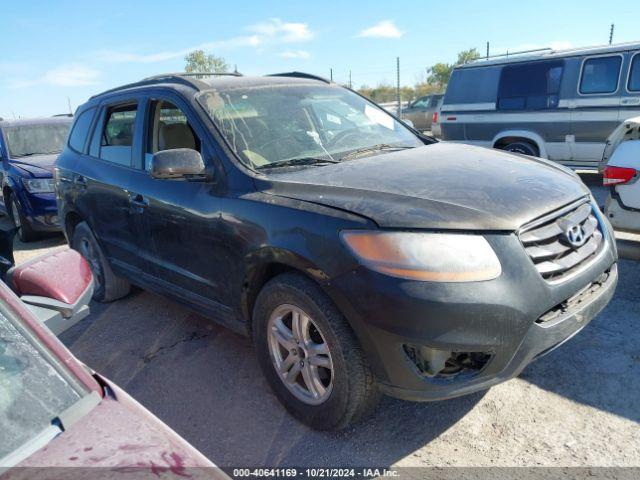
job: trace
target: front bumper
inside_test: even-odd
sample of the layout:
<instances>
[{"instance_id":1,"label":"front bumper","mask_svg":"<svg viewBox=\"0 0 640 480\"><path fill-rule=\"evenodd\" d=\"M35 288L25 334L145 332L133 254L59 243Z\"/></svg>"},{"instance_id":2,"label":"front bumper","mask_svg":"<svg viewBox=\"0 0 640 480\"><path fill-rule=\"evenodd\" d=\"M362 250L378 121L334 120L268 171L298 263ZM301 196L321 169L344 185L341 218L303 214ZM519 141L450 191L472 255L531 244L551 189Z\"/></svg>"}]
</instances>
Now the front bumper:
<instances>
[{"instance_id":1,"label":"front bumper","mask_svg":"<svg viewBox=\"0 0 640 480\"><path fill-rule=\"evenodd\" d=\"M616 253L609 235L604 249L576 275L561 283L553 284L542 279L515 235L493 235L486 238L500 255L503 271L500 277L492 281L464 283L435 283L400 280L375 273L361 267L332 281L330 294L352 325L362 344L382 391L396 397L409 400L437 400L455 397L484 389L518 375L528 363L572 337L603 309L613 296L617 280ZM436 350L458 352L475 352L489 355L491 359L479 370L448 377L428 376L421 371L406 350L406 345L417 345ZM587 296L551 321L537 323L545 314L572 297L606 273L608 277L594 293Z\"/></svg>"},{"instance_id":2,"label":"front bumper","mask_svg":"<svg viewBox=\"0 0 640 480\"><path fill-rule=\"evenodd\" d=\"M60 226L55 195L54 193L32 194L24 191L19 199L22 204L23 213L28 220L32 228L37 231L47 232L60 231Z\"/></svg>"}]
</instances>

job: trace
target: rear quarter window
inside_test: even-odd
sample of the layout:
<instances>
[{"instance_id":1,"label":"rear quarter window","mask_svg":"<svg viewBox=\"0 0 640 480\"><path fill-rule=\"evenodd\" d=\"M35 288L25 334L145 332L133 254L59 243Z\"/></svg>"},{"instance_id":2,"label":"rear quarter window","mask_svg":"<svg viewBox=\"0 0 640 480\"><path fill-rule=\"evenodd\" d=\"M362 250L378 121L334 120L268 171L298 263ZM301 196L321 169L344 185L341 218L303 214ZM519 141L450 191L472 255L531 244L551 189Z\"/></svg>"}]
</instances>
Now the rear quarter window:
<instances>
[{"instance_id":1,"label":"rear quarter window","mask_svg":"<svg viewBox=\"0 0 640 480\"><path fill-rule=\"evenodd\" d=\"M618 55L612 56L596 57L586 59L583 64L579 90L581 94L601 94L614 93L618 87L618 82L622 60L622 57Z\"/></svg>"},{"instance_id":2,"label":"rear quarter window","mask_svg":"<svg viewBox=\"0 0 640 480\"><path fill-rule=\"evenodd\" d=\"M630 69L627 88L629 91L640 92L640 54L636 53L633 57Z\"/></svg>"},{"instance_id":3,"label":"rear quarter window","mask_svg":"<svg viewBox=\"0 0 640 480\"><path fill-rule=\"evenodd\" d=\"M453 71L445 96L444 105L453 104L492 103L496 101L500 70L501 66L492 66L490 67L477 67L457 69Z\"/></svg>"},{"instance_id":4,"label":"rear quarter window","mask_svg":"<svg viewBox=\"0 0 640 480\"><path fill-rule=\"evenodd\" d=\"M73 125L69 138L69 146L74 150L81 153L86 153L87 143L87 139L95 112L96 108L91 108L84 111L77 116Z\"/></svg>"}]
</instances>

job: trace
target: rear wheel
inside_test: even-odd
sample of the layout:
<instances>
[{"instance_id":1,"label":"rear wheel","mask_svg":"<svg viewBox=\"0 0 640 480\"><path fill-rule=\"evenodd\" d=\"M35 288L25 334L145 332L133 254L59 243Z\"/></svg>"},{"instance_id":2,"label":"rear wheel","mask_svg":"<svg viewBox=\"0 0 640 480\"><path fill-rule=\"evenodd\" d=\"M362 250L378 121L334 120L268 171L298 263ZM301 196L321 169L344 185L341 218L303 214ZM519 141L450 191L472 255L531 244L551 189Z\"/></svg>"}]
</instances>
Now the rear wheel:
<instances>
[{"instance_id":1,"label":"rear wheel","mask_svg":"<svg viewBox=\"0 0 640 480\"><path fill-rule=\"evenodd\" d=\"M9 216L15 228L18 228L18 236L21 241L26 243L36 240L38 236L37 232L32 227L28 220L24 215L20 206L18 203L14 193L11 193L9 197Z\"/></svg>"},{"instance_id":2,"label":"rear wheel","mask_svg":"<svg viewBox=\"0 0 640 480\"><path fill-rule=\"evenodd\" d=\"M114 274L100 246L86 222L81 222L76 227L73 233L71 245L73 249L79 252L88 262L94 278L94 290L93 299L100 302L109 302L120 298L128 294L130 290L130 285L128 281Z\"/></svg>"},{"instance_id":3,"label":"rear wheel","mask_svg":"<svg viewBox=\"0 0 640 480\"><path fill-rule=\"evenodd\" d=\"M283 274L269 281L257 297L253 319L253 338L261 368L276 395L290 413L299 420L315 429L327 430L344 428L365 415L376 405L379 395L371 372L363 352L353 332L342 315L316 284L304 277L296 274Z\"/></svg>"},{"instance_id":4,"label":"rear wheel","mask_svg":"<svg viewBox=\"0 0 640 480\"><path fill-rule=\"evenodd\" d=\"M507 151L532 156L539 156L539 153L537 147L531 143L526 141L514 141L498 148Z\"/></svg>"}]
</instances>

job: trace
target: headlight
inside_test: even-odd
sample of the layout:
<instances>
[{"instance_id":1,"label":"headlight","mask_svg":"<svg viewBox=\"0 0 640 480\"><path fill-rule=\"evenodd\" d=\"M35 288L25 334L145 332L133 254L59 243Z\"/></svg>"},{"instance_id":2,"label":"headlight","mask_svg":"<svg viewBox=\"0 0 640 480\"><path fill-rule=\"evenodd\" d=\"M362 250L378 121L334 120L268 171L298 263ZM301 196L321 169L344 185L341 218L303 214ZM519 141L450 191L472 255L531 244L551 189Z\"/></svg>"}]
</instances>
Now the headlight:
<instances>
[{"instance_id":1,"label":"headlight","mask_svg":"<svg viewBox=\"0 0 640 480\"><path fill-rule=\"evenodd\" d=\"M29 193L53 193L55 190L54 185L54 180L51 178L46 178L42 179L22 179L23 183L25 187Z\"/></svg>"},{"instance_id":2,"label":"headlight","mask_svg":"<svg viewBox=\"0 0 640 480\"><path fill-rule=\"evenodd\" d=\"M363 265L375 271L395 277L414 280L438 282L469 282L496 279L501 273L501 265L493 250L485 238L479 235L463 234L392 232L345 231L340 234L343 241Z\"/></svg>"}]
</instances>

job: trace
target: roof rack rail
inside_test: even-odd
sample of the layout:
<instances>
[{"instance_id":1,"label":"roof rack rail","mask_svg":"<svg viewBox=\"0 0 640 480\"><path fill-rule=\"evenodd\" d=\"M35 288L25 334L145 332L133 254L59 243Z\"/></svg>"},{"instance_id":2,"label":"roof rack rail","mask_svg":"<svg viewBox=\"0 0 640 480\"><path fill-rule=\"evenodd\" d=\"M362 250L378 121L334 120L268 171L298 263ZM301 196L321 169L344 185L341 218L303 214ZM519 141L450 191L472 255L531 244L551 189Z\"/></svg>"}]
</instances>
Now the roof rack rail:
<instances>
[{"instance_id":1,"label":"roof rack rail","mask_svg":"<svg viewBox=\"0 0 640 480\"><path fill-rule=\"evenodd\" d=\"M181 83L199 90L210 87L208 85L197 77L214 76L242 76L242 74L236 71L237 72L221 73L210 72L198 73L179 72L177 73L168 73L160 74L144 78L142 80L119 86L102 92L91 97L92 98L105 94L140 86L150 85L156 83L170 83Z\"/></svg>"},{"instance_id":2,"label":"roof rack rail","mask_svg":"<svg viewBox=\"0 0 640 480\"><path fill-rule=\"evenodd\" d=\"M532 53L537 53L553 51L552 48L547 47L543 48L526 50L510 52L508 51L504 53L486 56L479 57L476 59L470 61L466 63L472 63L478 61L487 60L497 58L507 57L517 55Z\"/></svg>"},{"instance_id":3,"label":"roof rack rail","mask_svg":"<svg viewBox=\"0 0 640 480\"><path fill-rule=\"evenodd\" d=\"M318 80L328 84L333 83L329 80L324 77L316 75L303 72L294 71L290 72L286 72L265 75L271 77L284 77L301 78Z\"/></svg>"}]
</instances>

